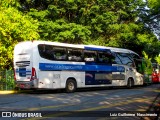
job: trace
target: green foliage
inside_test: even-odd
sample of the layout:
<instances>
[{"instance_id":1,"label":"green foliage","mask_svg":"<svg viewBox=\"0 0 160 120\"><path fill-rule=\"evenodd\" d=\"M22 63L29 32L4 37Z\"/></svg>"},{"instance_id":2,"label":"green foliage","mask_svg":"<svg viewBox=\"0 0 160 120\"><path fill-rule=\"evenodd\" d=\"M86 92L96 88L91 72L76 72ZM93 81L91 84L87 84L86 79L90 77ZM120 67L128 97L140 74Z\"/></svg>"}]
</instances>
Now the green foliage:
<instances>
[{"instance_id":1,"label":"green foliage","mask_svg":"<svg viewBox=\"0 0 160 120\"><path fill-rule=\"evenodd\" d=\"M3 7L0 8L0 69L7 69L12 68L13 56L13 50L16 43L17 45L17 42L28 40L30 40L37 39L39 36L37 32L38 26L39 25L37 20L32 19L30 16L24 15L20 12L14 7L9 6L7 3L7 1L3 0Z\"/></svg>"},{"instance_id":2,"label":"green foliage","mask_svg":"<svg viewBox=\"0 0 160 120\"><path fill-rule=\"evenodd\" d=\"M148 2L141 0L103 0L18 0L2 0L0 3L0 45L3 47L0 47L0 64L0 69L11 65L13 55L12 54L13 48L16 43L21 41L37 39L39 38L43 40L55 41L71 43L90 44L94 44L98 45L119 47L131 49L141 55L143 50L151 57L155 58L154 57L159 54L160 50L160 43L151 30L153 30L150 25L154 26L152 18L157 18L157 15L159 15L159 4L158 0L148 0ZM146 9L146 5L150 8L151 9Z\"/></svg>"},{"instance_id":3,"label":"green foliage","mask_svg":"<svg viewBox=\"0 0 160 120\"><path fill-rule=\"evenodd\" d=\"M0 71L0 90L10 90L15 88L15 83L14 79L13 70L2 70L4 71Z\"/></svg>"},{"instance_id":4,"label":"green foliage","mask_svg":"<svg viewBox=\"0 0 160 120\"><path fill-rule=\"evenodd\" d=\"M143 14L141 14L141 15L143 19L142 21L146 24L146 27L153 31L154 31L154 32L159 40L160 38L160 23L159 25L160 17L160 0L146 0L146 7L147 5L148 9L143 9Z\"/></svg>"},{"instance_id":5,"label":"green foliage","mask_svg":"<svg viewBox=\"0 0 160 120\"><path fill-rule=\"evenodd\" d=\"M143 67L145 74L150 75L152 74L152 69L153 71L152 67L151 58L149 58L149 57L144 51L142 52L144 56L144 62Z\"/></svg>"},{"instance_id":6,"label":"green foliage","mask_svg":"<svg viewBox=\"0 0 160 120\"><path fill-rule=\"evenodd\" d=\"M158 56L155 57L156 62L160 65L160 55Z\"/></svg>"},{"instance_id":7,"label":"green foliage","mask_svg":"<svg viewBox=\"0 0 160 120\"><path fill-rule=\"evenodd\" d=\"M157 13L160 11L159 9L160 7L160 1L158 0L148 0L148 6L151 10L152 12Z\"/></svg>"},{"instance_id":8,"label":"green foliage","mask_svg":"<svg viewBox=\"0 0 160 120\"><path fill-rule=\"evenodd\" d=\"M85 26L80 25L73 23L68 23L62 20L58 20L54 22L50 21L43 22L40 27L44 29L42 29L42 34L40 34L42 39L49 40L65 42L70 43L80 43L84 40L85 40L89 39L89 35L91 34L90 30Z\"/></svg>"},{"instance_id":9,"label":"green foliage","mask_svg":"<svg viewBox=\"0 0 160 120\"><path fill-rule=\"evenodd\" d=\"M18 1L16 0L1 0L0 2L0 6L3 7L19 7L20 5Z\"/></svg>"},{"instance_id":10,"label":"green foliage","mask_svg":"<svg viewBox=\"0 0 160 120\"><path fill-rule=\"evenodd\" d=\"M32 0L29 1L23 2L23 5L27 7L25 7L24 11L28 10L28 14L34 18L40 20L40 32L41 39L56 41L74 43L80 43L95 44L109 46L114 46L119 47L130 48L133 50L138 47L143 48L136 51L142 51L146 45L139 38L139 36L144 35L150 34L154 36L151 32L145 30L143 22L138 22L137 20L142 8L146 6L142 0L133 1L135 0L125 0L121 1L117 0L111 2L110 0L92 0L94 1L88 0L63 0L59 1L55 0L56 1L48 0L47 2L43 1L43 4L39 4ZM97 41L102 41L102 43ZM147 38L144 40L147 41Z\"/></svg>"}]
</instances>

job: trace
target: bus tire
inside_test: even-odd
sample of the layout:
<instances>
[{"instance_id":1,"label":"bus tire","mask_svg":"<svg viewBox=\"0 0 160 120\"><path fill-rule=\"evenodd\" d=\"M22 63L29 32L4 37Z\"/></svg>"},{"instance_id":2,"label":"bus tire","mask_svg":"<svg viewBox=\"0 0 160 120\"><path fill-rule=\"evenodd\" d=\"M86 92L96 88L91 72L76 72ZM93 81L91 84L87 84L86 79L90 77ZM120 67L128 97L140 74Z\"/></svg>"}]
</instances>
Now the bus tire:
<instances>
[{"instance_id":1,"label":"bus tire","mask_svg":"<svg viewBox=\"0 0 160 120\"><path fill-rule=\"evenodd\" d=\"M132 88L134 85L134 81L130 78L129 77L127 84L127 88Z\"/></svg>"},{"instance_id":2,"label":"bus tire","mask_svg":"<svg viewBox=\"0 0 160 120\"><path fill-rule=\"evenodd\" d=\"M75 91L77 87L76 81L72 79L68 79L66 83L66 88L65 88L67 93L71 93L75 92Z\"/></svg>"}]
</instances>

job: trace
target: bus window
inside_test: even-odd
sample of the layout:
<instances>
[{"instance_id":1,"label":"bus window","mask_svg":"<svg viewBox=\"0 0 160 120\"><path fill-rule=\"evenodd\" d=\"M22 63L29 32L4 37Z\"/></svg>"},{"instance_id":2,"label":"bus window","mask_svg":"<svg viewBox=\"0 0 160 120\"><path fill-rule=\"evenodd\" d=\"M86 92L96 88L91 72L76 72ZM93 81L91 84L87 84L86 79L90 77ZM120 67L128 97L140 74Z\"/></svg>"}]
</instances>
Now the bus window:
<instances>
[{"instance_id":1,"label":"bus window","mask_svg":"<svg viewBox=\"0 0 160 120\"><path fill-rule=\"evenodd\" d=\"M68 49L68 60L71 61L80 61L78 62L82 61L82 51L80 50L72 49Z\"/></svg>"},{"instance_id":2,"label":"bus window","mask_svg":"<svg viewBox=\"0 0 160 120\"><path fill-rule=\"evenodd\" d=\"M122 64L127 65L131 67L135 67L133 60L130 58L129 54L125 53L117 53L118 58L121 60Z\"/></svg>"},{"instance_id":3,"label":"bus window","mask_svg":"<svg viewBox=\"0 0 160 120\"><path fill-rule=\"evenodd\" d=\"M54 47L54 54L55 60L67 60L67 58L66 49L64 48Z\"/></svg>"},{"instance_id":4,"label":"bus window","mask_svg":"<svg viewBox=\"0 0 160 120\"><path fill-rule=\"evenodd\" d=\"M49 45L47 45L39 44L38 47L39 53L41 57L49 60L54 60L55 58L54 57L54 53L53 46Z\"/></svg>"},{"instance_id":5,"label":"bus window","mask_svg":"<svg viewBox=\"0 0 160 120\"><path fill-rule=\"evenodd\" d=\"M66 49L64 48L59 47L55 47L51 45L47 45L39 44L38 47L39 53L41 57L49 60L67 60L67 58Z\"/></svg>"},{"instance_id":6,"label":"bus window","mask_svg":"<svg viewBox=\"0 0 160 120\"><path fill-rule=\"evenodd\" d=\"M111 55L111 54L104 52L98 52L98 62L101 63L110 64L114 62L115 60L114 56Z\"/></svg>"},{"instance_id":7,"label":"bus window","mask_svg":"<svg viewBox=\"0 0 160 120\"><path fill-rule=\"evenodd\" d=\"M88 51L84 51L84 61L87 62L95 62L97 58L96 52L95 51L91 51L87 50Z\"/></svg>"},{"instance_id":8,"label":"bus window","mask_svg":"<svg viewBox=\"0 0 160 120\"><path fill-rule=\"evenodd\" d=\"M122 62L118 56L117 56L115 52L112 52L112 54L114 57L114 64L122 64Z\"/></svg>"}]
</instances>

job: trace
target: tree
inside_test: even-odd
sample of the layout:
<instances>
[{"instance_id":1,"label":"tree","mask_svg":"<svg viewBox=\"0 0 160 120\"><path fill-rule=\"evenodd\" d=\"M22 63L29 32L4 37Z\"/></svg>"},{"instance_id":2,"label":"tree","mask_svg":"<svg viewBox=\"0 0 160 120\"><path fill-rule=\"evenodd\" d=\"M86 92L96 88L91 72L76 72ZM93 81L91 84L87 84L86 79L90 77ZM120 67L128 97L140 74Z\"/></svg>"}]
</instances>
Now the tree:
<instances>
[{"instance_id":1,"label":"tree","mask_svg":"<svg viewBox=\"0 0 160 120\"><path fill-rule=\"evenodd\" d=\"M149 10L150 9L148 13L149 13L148 16L149 21L148 19L149 22L148 23L149 27L153 30L159 39L160 39L160 1L158 0L148 0L147 4L148 3Z\"/></svg>"},{"instance_id":2,"label":"tree","mask_svg":"<svg viewBox=\"0 0 160 120\"><path fill-rule=\"evenodd\" d=\"M141 10L141 14L140 16L141 20L145 23L145 27L153 31L155 35L156 35L159 40L160 38L160 21L159 23L160 19L160 8L159 10L160 6L160 1L158 0L146 0L146 7L145 7Z\"/></svg>"},{"instance_id":3,"label":"tree","mask_svg":"<svg viewBox=\"0 0 160 120\"><path fill-rule=\"evenodd\" d=\"M0 10L0 69L11 69L13 64L13 50L16 43L17 45L17 42L21 42L21 41L37 39L39 38L39 34L37 32L38 25L39 25L37 20L32 19L30 16L24 15L16 9L18 4L15 0L11 0L10 2L7 0L2 0L0 4L1 5Z\"/></svg>"},{"instance_id":4,"label":"tree","mask_svg":"<svg viewBox=\"0 0 160 120\"><path fill-rule=\"evenodd\" d=\"M144 73L148 75L151 75L152 73L153 68L152 67L151 58L149 58L149 57L144 50L142 53L144 57L145 66L144 64L143 68L144 66L143 70L144 68Z\"/></svg>"},{"instance_id":5,"label":"tree","mask_svg":"<svg viewBox=\"0 0 160 120\"><path fill-rule=\"evenodd\" d=\"M107 0L45 0L47 1L42 0L36 1L38 0L20 0L21 6L22 4L21 10L34 18L39 20L40 24L39 29L40 38L43 39L53 41L57 41L71 43L98 44L97 45L120 47L130 49L142 55L142 51L145 50L148 55L154 58L155 55L159 54L159 49L160 45L158 40L154 33L149 25L148 19L151 22L151 13L158 14L157 10L159 10L157 6L151 4L152 2L157 0L147 0L151 2L145 2L144 0L113 0L115 1ZM147 3L150 8L157 8L152 12L153 9L146 9ZM150 15L149 19L146 18Z\"/></svg>"},{"instance_id":6,"label":"tree","mask_svg":"<svg viewBox=\"0 0 160 120\"><path fill-rule=\"evenodd\" d=\"M144 28L148 31L149 31L150 34L145 34L145 36L140 38L144 39L142 38L147 38L146 41L147 39L146 43L147 43L144 48L144 49L151 58L152 56L152 61L155 56L159 55L160 51L160 41L157 39L160 39L160 11L159 7L160 9L160 1L158 0L146 0L146 5L142 10L141 8L141 12L139 16L141 18L138 20L146 24L144 24ZM149 36L151 37L148 37Z\"/></svg>"},{"instance_id":7,"label":"tree","mask_svg":"<svg viewBox=\"0 0 160 120\"><path fill-rule=\"evenodd\" d=\"M156 62L160 65L160 55L158 56L155 57Z\"/></svg>"}]
</instances>

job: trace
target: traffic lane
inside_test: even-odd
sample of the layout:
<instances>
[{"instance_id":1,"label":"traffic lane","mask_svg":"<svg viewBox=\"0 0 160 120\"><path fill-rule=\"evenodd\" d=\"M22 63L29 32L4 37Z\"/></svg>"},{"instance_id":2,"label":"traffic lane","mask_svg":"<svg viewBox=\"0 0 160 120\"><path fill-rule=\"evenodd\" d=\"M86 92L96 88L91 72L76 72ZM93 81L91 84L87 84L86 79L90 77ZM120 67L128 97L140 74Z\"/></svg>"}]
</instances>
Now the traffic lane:
<instances>
[{"instance_id":1,"label":"traffic lane","mask_svg":"<svg viewBox=\"0 0 160 120\"><path fill-rule=\"evenodd\" d=\"M0 102L0 109L3 110L21 110L32 111L36 110L39 111L48 110L71 111L78 110L87 111L98 110L96 111L105 110L118 110L118 111L122 110L126 110L130 111L135 110L146 110L147 108L152 102L155 97L158 93L156 90L159 88L159 85L153 85L151 86L143 87L139 87L132 89L123 89L103 90L91 91L87 92L83 91L77 92L71 94L65 93L45 93L39 94L41 93L35 94L37 93L31 94L18 94L8 95L1 97Z\"/></svg>"}]
</instances>

